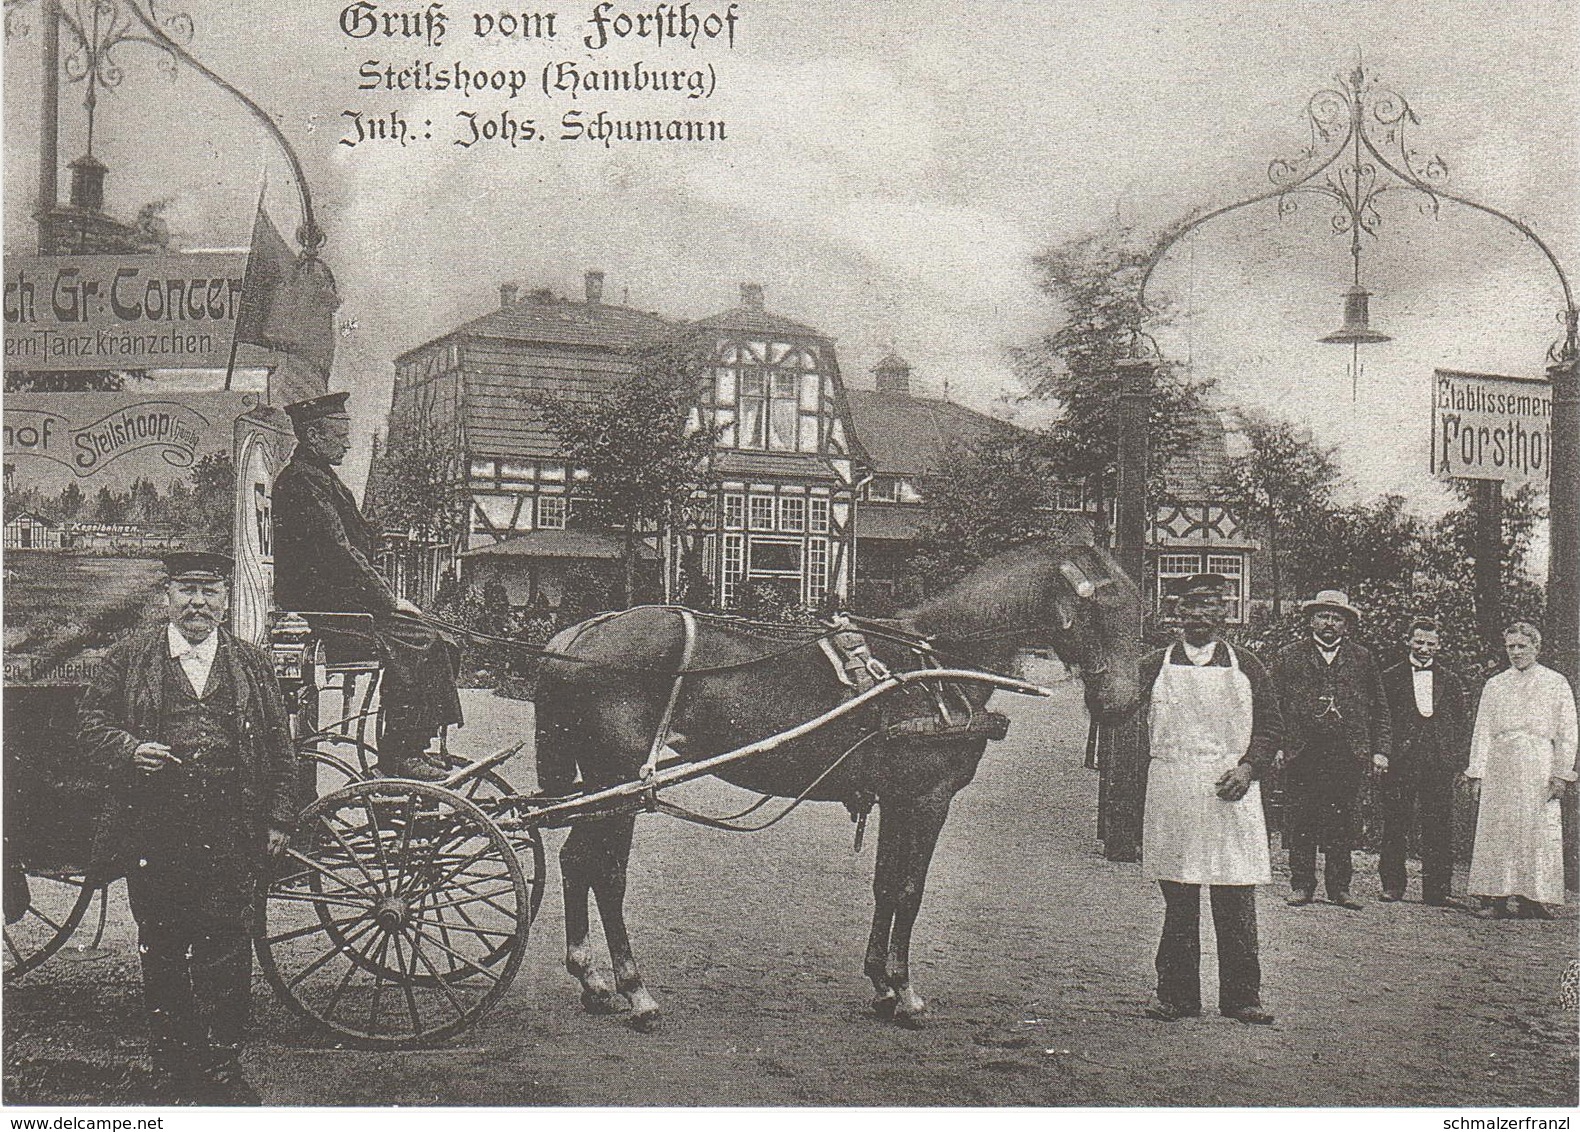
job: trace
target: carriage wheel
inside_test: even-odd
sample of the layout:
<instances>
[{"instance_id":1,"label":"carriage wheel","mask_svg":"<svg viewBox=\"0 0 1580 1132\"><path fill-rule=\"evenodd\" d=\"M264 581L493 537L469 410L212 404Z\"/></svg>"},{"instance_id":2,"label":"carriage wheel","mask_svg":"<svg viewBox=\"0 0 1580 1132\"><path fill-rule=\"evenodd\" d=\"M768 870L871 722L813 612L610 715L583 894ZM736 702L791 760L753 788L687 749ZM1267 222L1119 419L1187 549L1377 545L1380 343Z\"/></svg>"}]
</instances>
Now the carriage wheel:
<instances>
[{"instance_id":1,"label":"carriage wheel","mask_svg":"<svg viewBox=\"0 0 1580 1132\"><path fill-rule=\"evenodd\" d=\"M452 792L427 783L379 780L353 784L320 799L306 809L268 892L257 949L262 970L280 997L296 1012L355 1042L390 1047L418 1045L446 1038L472 1025L504 994L520 965L530 925L533 889L542 887L541 871L529 884L511 843L481 808Z\"/></svg>"},{"instance_id":2,"label":"carriage wheel","mask_svg":"<svg viewBox=\"0 0 1580 1132\"><path fill-rule=\"evenodd\" d=\"M300 740L296 757L313 762L317 769L318 793L325 794L355 782L370 780L375 776L372 767L376 759L376 749L351 737L322 732Z\"/></svg>"},{"instance_id":3,"label":"carriage wheel","mask_svg":"<svg viewBox=\"0 0 1580 1132\"><path fill-rule=\"evenodd\" d=\"M4 933L4 981L9 983L44 963L70 939L82 921L96 893L103 893L103 887L91 883L81 874L28 874L11 866L5 878L7 893Z\"/></svg>"},{"instance_id":4,"label":"carriage wheel","mask_svg":"<svg viewBox=\"0 0 1580 1132\"><path fill-rule=\"evenodd\" d=\"M462 783L455 790L469 800L474 802L502 828L519 857L531 858L522 865L528 877L531 896L530 913L535 920L545 891L545 855L542 839L538 830L512 817L514 811L500 804L503 800L519 793L502 775L491 769ZM467 765L469 760L450 752L445 763L453 771Z\"/></svg>"}]
</instances>

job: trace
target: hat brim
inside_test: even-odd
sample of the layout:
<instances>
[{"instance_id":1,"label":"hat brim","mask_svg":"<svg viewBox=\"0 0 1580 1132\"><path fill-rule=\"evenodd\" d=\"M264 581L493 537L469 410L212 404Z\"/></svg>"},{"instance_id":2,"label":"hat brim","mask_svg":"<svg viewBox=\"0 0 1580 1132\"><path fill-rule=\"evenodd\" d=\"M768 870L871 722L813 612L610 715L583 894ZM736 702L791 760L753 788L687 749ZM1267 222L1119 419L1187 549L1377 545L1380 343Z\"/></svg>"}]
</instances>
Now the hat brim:
<instances>
[{"instance_id":1,"label":"hat brim","mask_svg":"<svg viewBox=\"0 0 1580 1132\"><path fill-rule=\"evenodd\" d=\"M1302 614L1309 614L1315 611L1324 609L1336 611L1346 615L1358 623L1361 617L1360 612L1351 606L1325 601L1309 601L1302 604Z\"/></svg>"}]
</instances>

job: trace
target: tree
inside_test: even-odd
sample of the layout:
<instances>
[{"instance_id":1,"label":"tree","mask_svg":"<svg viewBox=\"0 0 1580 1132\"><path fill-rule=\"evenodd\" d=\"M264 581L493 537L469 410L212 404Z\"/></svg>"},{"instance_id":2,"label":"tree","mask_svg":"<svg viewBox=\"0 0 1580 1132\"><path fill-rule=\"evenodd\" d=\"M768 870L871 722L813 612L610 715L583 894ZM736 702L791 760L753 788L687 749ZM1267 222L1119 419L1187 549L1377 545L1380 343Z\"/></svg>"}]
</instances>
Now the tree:
<instances>
[{"instance_id":1,"label":"tree","mask_svg":"<svg viewBox=\"0 0 1580 1132\"><path fill-rule=\"evenodd\" d=\"M228 451L214 451L200 458L190 469L189 478L192 494L192 516L187 525L188 533L206 544L211 549L229 550L232 542L235 501L235 471L231 455Z\"/></svg>"},{"instance_id":2,"label":"tree","mask_svg":"<svg viewBox=\"0 0 1580 1132\"><path fill-rule=\"evenodd\" d=\"M540 413L568 463L587 475L572 484L579 520L623 529L623 601L629 606L637 587L637 567L643 535L651 531L667 531L683 524L687 503L708 484L708 470L716 436L712 430L698 427L692 412L707 359L697 345L674 340L644 352L635 371L599 397L544 393L528 396L528 403Z\"/></svg>"},{"instance_id":3,"label":"tree","mask_svg":"<svg viewBox=\"0 0 1580 1132\"><path fill-rule=\"evenodd\" d=\"M1168 323L1170 312L1142 307L1139 290L1150 250L1139 247L1133 230L1120 228L1079 238L1043 252L1034 259L1041 289L1059 302L1065 320L1035 346L1016 351L1015 358L1030 397L1058 402L1061 416L1049 430L1051 468L1061 476L1083 479L1098 506L1098 532L1106 531L1117 482L1118 416L1120 385L1118 362L1133 354L1136 332ZM1188 381L1175 364L1158 365L1149 416L1151 464L1159 473L1171 457L1187 449L1195 437L1195 421L1203 411L1201 397L1211 383ZM1155 499L1162 495L1161 475L1149 488Z\"/></svg>"},{"instance_id":4,"label":"tree","mask_svg":"<svg viewBox=\"0 0 1580 1132\"><path fill-rule=\"evenodd\" d=\"M452 434L434 426L429 414L405 414L391 421L388 439L381 448L375 443L369 490L370 514L384 529L411 532L420 540L450 541L462 531L469 501L458 463L457 447Z\"/></svg>"},{"instance_id":5,"label":"tree","mask_svg":"<svg viewBox=\"0 0 1580 1132\"><path fill-rule=\"evenodd\" d=\"M952 583L979 563L1010 546L1048 536L1053 530L1054 479L1047 474L1049 459L1046 438L1005 428L995 430L974 444L951 444L945 462L952 474L928 481L926 494L933 520L918 540L910 569L932 589Z\"/></svg>"},{"instance_id":6,"label":"tree","mask_svg":"<svg viewBox=\"0 0 1580 1132\"><path fill-rule=\"evenodd\" d=\"M1274 618L1282 618L1284 569L1289 560L1303 561L1321 527L1317 520L1328 514L1339 475L1333 449L1319 446L1288 423L1242 411L1237 428L1249 446L1247 453L1230 458L1215 491L1241 521L1255 524L1263 534L1268 549Z\"/></svg>"},{"instance_id":7,"label":"tree","mask_svg":"<svg viewBox=\"0 0 1580 1132\"><path fill-rule=\"evenodd\" d=\"M86 501L85 492L74 482L69 482L62 488L57 503L60 518L64 521L74 521L82 511Z\"/></svg>"}]
</instances>

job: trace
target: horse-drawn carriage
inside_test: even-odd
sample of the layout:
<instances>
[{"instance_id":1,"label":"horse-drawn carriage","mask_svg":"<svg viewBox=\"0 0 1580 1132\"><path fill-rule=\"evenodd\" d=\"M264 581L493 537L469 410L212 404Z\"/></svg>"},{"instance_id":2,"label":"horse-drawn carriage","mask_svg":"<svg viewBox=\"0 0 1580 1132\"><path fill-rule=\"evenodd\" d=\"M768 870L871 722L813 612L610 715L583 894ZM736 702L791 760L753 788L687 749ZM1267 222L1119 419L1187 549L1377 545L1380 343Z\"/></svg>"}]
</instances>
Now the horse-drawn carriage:
<instances>
[{"instance_id":1,"label":"horse-drawn carriage","mask_svg":"<svg viewBox=\"0 0 1580 1132\"><path fill-rule=\"evenodd\" d=\"M1001 672L1019 645L1051 645L1084 668L1092 711L1118 714L1134 705L1134 587L1100 549L1022 546L893 623L777 630L673 607L645 607L598 618L561 633L536 655L537 791L517 791L500 770L524 743L471 759L450 756L451 774L435 784L378 775L381 667L374 652L345 646L370 629L349 613L273 612L255 580L267 548L267 501L284 431L266 410L237 417L235 540L240 573L231 616L241 636L267 640L294 722L302 807L294 836L273 864L255 947L266 978L287 1006L344 1039L384 1046L432 1042L469 1027L507 994L546 888L544 829L571 827L559 857L566 899L567 962L589 1010L607 1010L623 997L639 1029L657 1019L657 1007L637 971L623 917L624 877L633 821L640 811L664 811L725 828L733 822L686 812L661 797L666 788L711 774L769 797L843 802L862 817L875 802L882 815L866 967L881 1011L911 1021L924 1009L909 980L909 944L929 861L954 793L970 782L989 738L1002 737L1002 718L985 708L992 691L1044 692ZM104 889L116 879L96 872L87 849L101 786L82 779L73 756L78 682L47 641L28 688L10 688L6 703L5 978L19 978L75 939L86 920L104 930ZM614 978L593 963L588 943L588 895L597 897ZM122 612L148 599L145 584Z\"/></svg>"}]
</instances>

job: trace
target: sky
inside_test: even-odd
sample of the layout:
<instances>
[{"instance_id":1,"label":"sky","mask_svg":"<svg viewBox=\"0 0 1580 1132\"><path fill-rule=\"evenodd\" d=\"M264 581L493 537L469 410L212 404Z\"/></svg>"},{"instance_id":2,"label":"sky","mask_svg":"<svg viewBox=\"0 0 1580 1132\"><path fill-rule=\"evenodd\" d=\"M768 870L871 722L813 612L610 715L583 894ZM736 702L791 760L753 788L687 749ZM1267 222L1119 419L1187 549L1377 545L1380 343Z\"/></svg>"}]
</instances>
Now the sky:
<instances>
[{"instance_id":1,"label":"sky","mask_svg":"<svg viewBox=\"0 0 1580 1132\"><path fill-rule=\"evenodd\" d=\"M344 305L332 387L352 389L361 450L346 470L359 480L368 436L387 410L394 356L494 307L504 280L579 297L586 268L606 272L606 298L689 320L736 306L740 281L762 282L770 308L833 336L847 381L870 386L872 364L892 350L911 361L918 390L1037 423L1048 410L1023 403L1009 353L1053 326L1059 311L1036 284L1036 252L1117 222L1157 234L1183 216L1265 191L1267 163L1307 144L1306 99L1360 61L1415 108L1414 147L1446 159L1453 189L1527 221L1574 272L1580 264L1580 26L1576 0L1439 0L1089 0L1085 3L741 0L734 48L624 42L594 54L580 43L593 2L502 6L558 14L554 42L483 43L470 33L472 4L444 0L451 22L441 44L345 36L335 0L273 0L269 5L183 0L195 26L192 52L267 108L302 156ZM1165 258L1153 289L1184 312L1160 345L1218 387L1218 403L1286 416L1338 451L1355 497L1400 490L1430 514L1445 498L1426 474L1428 382L1434 366L1535 375L1559 329L1557 277L1535 248L1506 226L1446 203L1435 217L1402 192L1383 203L1384 228L1363 259L1375 325L1395 340L1363 351L1364 371L1352 402L1348 349L1315 343L1338 325L1349 250L1314 197L1283 218L1269 202L1212 223ZM238 104L184 64L169 80L148 48L126 43L117 56L125 81L100 97L95 153L110 166L109 207L121 216L168 197L170 224L186 248L245 245L260 184L282 232L298 222L289 167ZM711 99L626 95L479 97L356 91L359 66L421 59L538 73L545 63L714 68ZM606 148L581 142L460 147L469 110L485 121L502 111L554 127L568 108L726 120L729 140L715 145ZM7 249L29 249L36 169L38 42L36 4L24 4L5 48L4 222ZM344 146L346 109L379 116L393 109L436 136L425 143ZM83 152L82 84L63 84L63 160ZM631 0L608 11L650 11L652 0ZM724 11L724 0L702 0L693 11Z\"/></svg>"}]
</instances>

